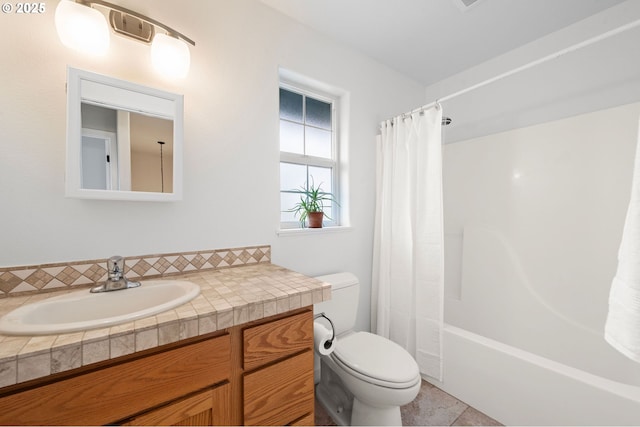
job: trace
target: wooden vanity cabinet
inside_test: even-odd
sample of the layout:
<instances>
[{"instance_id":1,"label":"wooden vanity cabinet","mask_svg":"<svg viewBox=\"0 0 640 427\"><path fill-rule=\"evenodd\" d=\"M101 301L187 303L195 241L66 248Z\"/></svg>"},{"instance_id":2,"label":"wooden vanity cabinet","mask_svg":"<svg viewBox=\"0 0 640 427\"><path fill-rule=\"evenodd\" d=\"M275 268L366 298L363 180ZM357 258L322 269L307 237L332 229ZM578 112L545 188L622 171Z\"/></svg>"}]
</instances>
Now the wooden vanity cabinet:
<instances>
[{"instance_id":1,"label":"wooden vanity cabinet","mask_svg":"<svg viewBox=\"0 0 640 427\"><path fill-rule=\"evenodd\" d=\"M310 309L301 313L268 323L249 327L243 329L243 416L245 425L287 425L301 422L307 425L313 425L314 415L313 335L313 313Z\"/></svg>"},{"instance_id":2,"label":"wooden vanity cabinet","mask_svg":"<svg viewBox=\"0 0 640 427\"><path fill-rule=\"evenodd\" d=\"M277 425L314 425L313 346L313 315L311 306L280 315L139 353L0 389L0 425L238 425L242 424Z\"/></svg>"},{"instance_id":3,"label":"wooden vanity cabinet","mask_svg":"<svg viewBox=\"0 0 640 427\"><path fill-rule=\"evenodd\" d=\"M212 397L217 397L227 389L222 386L228 381L230 366L230 334L200 339L183 345L157 349L158 351L99 364L62 375L47 377L17 386L6 393L0 390L0 425L92 425L119 424L131 417L149 410L179 404L195 393L208 389L216 390ZM223 406L228 399L211 400L213 422L219 420L223 425L227 420L228 409Z\"/></svg>"},{"instance_id":4,"label":"wooden vanity cabinet","mask_svg":"<svg viewBox=\"0 0 640 427\"><path fill-rule=\"evenodd\" d=\"M165 406L145 412L126 421L121 425L136 426L171 426L175 425L186 426L206 426L229 425L230 401L230 386L228 382L219 386L179 399Z\"/></svg>"}]
</instances>

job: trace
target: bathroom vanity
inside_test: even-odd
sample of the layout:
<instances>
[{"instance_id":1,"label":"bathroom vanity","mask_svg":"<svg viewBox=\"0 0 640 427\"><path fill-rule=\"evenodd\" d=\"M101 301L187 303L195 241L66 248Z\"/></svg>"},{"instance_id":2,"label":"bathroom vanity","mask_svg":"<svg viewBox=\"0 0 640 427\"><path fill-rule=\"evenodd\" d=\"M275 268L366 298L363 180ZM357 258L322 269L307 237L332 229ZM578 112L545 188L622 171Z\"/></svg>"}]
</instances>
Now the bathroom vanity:
<instances>
[{"instance_id":1,"label":"bathroom vanity","mask_svg":"<svg viewBox=\"0 0 640 427\"><path fill-rule=\"evenodd\" d=\"M224 310L218 310L218 325L225 322L224 313L233 313L233 325L142 350L114 358L112 341L111 358L10 385L0 388L0 424L23 425L105 425L314 425L313 336L313 303L331 297L326 285L276 266L268 265L226 269L223 274L243 277L255 284L260 271L267 273L274 290L271 294L263 284L258 286L267 293L250 304L263 304L262 317L253 321L246 308L240 305ZM223 276L216 276L211 288L228 289L233 283L218 280ZM281 299L272 297L282 291L289 272L292 279L288 285L298 289L285 291ZM158 316L157 333L161 334L164 325ZM214 273L202 272L198 277L213 277ZM278 280L273 280L274 267L279 269ZM272 314L267 305L272 303L276 313ZM212 314L199 308L200 316ZM17 355L18 371L21 356ZM208 286L202 285L204 295ZM244 269L251 274L239 273ZM111 328L112 333L120 330Z\"/></svg>"},{"instance_id":2,"label":"bathroom vanity","mask_svg":"<svg viewBox=\"0 0 640 427\"><path fill-rule=\"evenodd\" d=\"M96 425L113 424L136 425L262 425L313 424L313 314L309 307L264 320L233 327L225 331L172 344L64 374L59 374L7 388L0 397L0 424Z\"/></svg>"}]
</instances>

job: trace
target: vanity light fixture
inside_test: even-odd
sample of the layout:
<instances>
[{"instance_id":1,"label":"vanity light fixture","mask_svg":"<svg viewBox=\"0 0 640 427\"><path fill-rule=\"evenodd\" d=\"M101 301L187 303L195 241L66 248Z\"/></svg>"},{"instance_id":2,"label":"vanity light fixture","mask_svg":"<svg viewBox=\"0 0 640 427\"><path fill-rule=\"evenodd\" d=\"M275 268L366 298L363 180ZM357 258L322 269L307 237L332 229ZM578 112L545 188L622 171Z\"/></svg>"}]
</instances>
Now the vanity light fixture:
<instances>
[{"instance_id":1,"label":"vanity light fixture","mask_svg":"<svg viewBox=\"0 0 640 427\"><path fill-rule=\"evenodd\" d=\"M55 14L55 23L59 37L65 46L89 55L100 56L105 54L109 46L109 31L108 26L103 14L97 10L68 0L61 0L56 9Z\"/></svg>"},{"instance_id":2,"label":"vanity light fixture","mask_svg":"<svg viewBox=\"0 0 640 427\"><path fill-rule=\"evenodd\" d=\"M183 78L187 75L190 64L190 52L187 43L195 47L195 42L177 31L153 19L126 8L101 0L60 0L55 13L55 22L58 34L61 40L66 46L84 53L94 55L104 55L109 47L109 26L117 33L147 44L151 44L151 58L154 68L163 75L174 78ZM109 10L108 24L105 15L95 8L97 6Z\"/></svg>"}]
</instances>

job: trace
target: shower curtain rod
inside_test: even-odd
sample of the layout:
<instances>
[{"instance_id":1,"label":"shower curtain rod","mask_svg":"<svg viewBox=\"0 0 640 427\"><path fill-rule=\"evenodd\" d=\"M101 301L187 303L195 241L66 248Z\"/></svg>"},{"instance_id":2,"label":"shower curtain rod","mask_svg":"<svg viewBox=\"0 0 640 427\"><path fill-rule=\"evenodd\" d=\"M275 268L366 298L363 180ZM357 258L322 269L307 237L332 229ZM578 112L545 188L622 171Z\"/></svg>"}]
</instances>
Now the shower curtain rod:
<instances>
[{"instance_id":1,"label":"shower curtain rod","mask_svg":"<svg viewBox=\"0 0 640 427\"><path fill-rule=\"evenodd\" d=\"M528 69L588 46L611 37L640 26L640 19L639 19L590 38L526 64L513 69L458 91L437 99L433 102L422 106L409 112L403 114L410 114L423 111L434 106L495 82Z\"/></svg>"}]
</instances>

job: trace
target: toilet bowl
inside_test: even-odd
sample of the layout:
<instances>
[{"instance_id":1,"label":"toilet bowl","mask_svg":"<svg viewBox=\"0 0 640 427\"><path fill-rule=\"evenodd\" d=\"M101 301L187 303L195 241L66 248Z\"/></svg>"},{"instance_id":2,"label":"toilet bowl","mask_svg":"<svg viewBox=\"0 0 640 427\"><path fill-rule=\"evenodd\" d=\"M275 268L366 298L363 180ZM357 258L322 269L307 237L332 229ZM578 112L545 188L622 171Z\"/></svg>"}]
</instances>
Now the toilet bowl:
<instances>
[{"instance_id":1,"label":"toilet bowl","mask_svg":"<svg viewBox=\"0 0 640 427\"><path fill-rule=\"evenodd\" d=\"M351 330L355 321L359 283L351 273L339 273L334 275L320 276L319 279L332 285L332 300L314 306L316 313L323 312L333 321L337 336L334 351L328 355L315 354L316 364L320 371L317 377L316 396L338 425L401 425L400 406L410 403L418 394L421 384L421 377L417 363L407 351L397 344L383 337L366 332L355 332ZM346 307L354 316L344 315Z\"/></svg>"}]
</instances>

